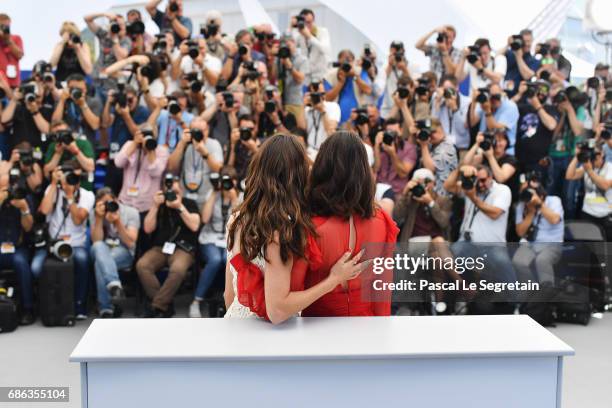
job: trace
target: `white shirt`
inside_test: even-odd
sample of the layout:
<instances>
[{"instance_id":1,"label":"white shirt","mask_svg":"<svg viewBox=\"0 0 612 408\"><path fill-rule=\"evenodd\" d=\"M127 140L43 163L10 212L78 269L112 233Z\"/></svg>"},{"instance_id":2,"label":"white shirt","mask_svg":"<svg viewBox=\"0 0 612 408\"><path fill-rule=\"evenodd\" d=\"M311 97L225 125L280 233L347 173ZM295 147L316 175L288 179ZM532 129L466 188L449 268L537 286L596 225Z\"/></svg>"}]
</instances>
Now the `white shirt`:
<instances>
[{"instance_id":1,"label":"white shirt","mask_svg":"<svg viewBox=\"0 0 612 408\"><path fill-rule=\"evenodd\" d=\"M301 35L297 29L292 29L292 34L296 41L297 49L309 60L310 66L310 71L307 75L306 85L315 80L322 80L326 73L329 61L332 61L331 50L331 42L328 30L324 27L316 26L316 36L313 35L307 42L304 36Z\"/></svg>"},{"instance_id":2,"label":"white shirt","mask_svg":"<svg viewBox=\"0 0 612 408\"><path fill-rule=\"evenodd\" d=\"M469 96L471 97L473 92L479 88L485 88L493 82L489 78L483 75L479 75L477 70L473 65L466 61L464 65L464 73L468 75L470 79L470 92ZM503 79L506 75L507 61L505 55L498 55L494 57L492 53L485 68L491 70L496 73L500 74L502 79L499 85L503 87Z\"/></svg>"},{"instance_id":3,"label":"white shirt","mask_svg":"<svg viewBox=\"0 0 612 408\"><path fill-rule=\"evenodd\" d=\"M194 72L198 72L198 77L205 85L204 90L211 92L215 92L215 87L214 87L206 81L206 77L202 74L200 66L198 66L188 54L181 59L180 67L182 74L188 74ZM207 53L204 58L204 65L206 69L218 75L221 71L222 65L221 61L216 57Z\"/></svg>"},{"instance_id":4,"label":"white shirt","mask_svg":"<svg viewBox=\"0 0 612 408\"><path fill-rule=\"evenodd\" d=\"M585 193L583 207L584 212L594 217L601 218L608 216L612 211L612 189L607 189L603 195L602 192L591 179L589 175L585 172L584 177ZM603 168L594 171L606 180L612 180L612 165L605 161Z\"/></svg>"},{"instance_id":5,"label":"white shirt","mask_svg":"<svg viewBox=\"0 0 612 408\"><path fill-rule=\"evenodd\" d=\"M62 206L66 199L64 191L58 188L58 194L55 205L52 211L47 217L47 221L49 225L49 235L52 240L57 239L63 239L70 243L73 247L81 247L85 245L87 240L87 219L79 225L74 224L71 214L68 212L64 222L64 213L62 210ZM80 188L78 193L79 197L78 203L75 197L75 202L78 208L86 209L88 213L92 211L95 203L95 196L93 192ZM45 195L49 188L48 186Z\"/></svg>"},{"instance_id":6,"label":"white shirt","mask_svg":"<svg viewBox=\"0 0 612 408\"><path fill-rule=\"evenodd\" d=\"M482 211L478 209L470 199L466 197L465 214L460 230L460 241L464 241L464 232L471 231L471 238L472 242L491 243L506 242L506 233L508 217L508 210L511 204L511 189L507 186L493 181L488 193L478 195L487 204L501 209L505 212L495 220L489 217Z\"/></svg>"},{"instance_id":7,"label":"white shirt","mask_svg":"<svg viewBox=\"0 0 612 408\"><path fill-rule=\"evenodd\" d=\"M436 109L435 102L432 106L431 116L439 119L446 135L446 139L455 145L457 148L466 149L470 147L470 136L469 131L466 127L468 113L471 99L458 92L458 110L453 113L450 112L443 99L438 110Z\"/></svg>"},{"instance_id":8,"label":"white shirt","mask_svg":"<svg viewBox=\"0 0 612 408\"><path fill-rule=\"evenodd\" d=\"M307 144L309 149L318 150L328 136L324 123L324 119L319 111L315 110L311 107L306 107L305 110L308 137L307 138ZM328 117L328 118L339 123L341 115L340 106L334 102L324 101L325 113Z\"/></svg>"}]
</instances>

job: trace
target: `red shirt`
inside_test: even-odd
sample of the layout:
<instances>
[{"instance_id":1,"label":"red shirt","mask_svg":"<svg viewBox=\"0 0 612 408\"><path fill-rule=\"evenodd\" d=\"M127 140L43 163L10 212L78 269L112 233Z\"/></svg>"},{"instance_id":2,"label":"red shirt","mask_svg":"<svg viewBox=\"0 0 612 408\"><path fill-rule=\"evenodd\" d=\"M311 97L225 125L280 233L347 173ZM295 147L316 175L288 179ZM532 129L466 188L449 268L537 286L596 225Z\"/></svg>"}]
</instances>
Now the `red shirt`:
<instances>
[{"instance_id":1,"label":"red shirt","mask_svg":"<svg viewBox=\"0 0 612 408\"><path fill-rule=\"evenodd\" d=\"M391 297L389 292L377 292L372 290L372 283L374 279L392 280L392 271L387 271L382 275L373 275L371 266L358 277L347 282L347 289L339 285L331 292L320 298L302 312L302 316L390 316ZM311 262L305 283L305 288L310 288L325 279L333 266L344 253L349 250L349 238L350 228L349 221L338 217L317 217L313 218L317 236L315 240L321 254L319 263ZM356 236L355 247L353 255L359 252L363 247L367 250L361 260L392 256L395 242L399 231L394 221L384 211L377 209L375 215L367 220L358 216L353 217Z\"/></svg>"},{"instance_id":2,"label":"red shirt","mask_svg":"<svg viewBox=\"0 0 612 408\"><path fill-rule=\"evenodd\" d=\"M20 82L20 78L19 59L14 56L8 44L0 40L0 73L4 74L8 79L9 85L13 88L19 86ZM20 35L11 35L12 40L23 52L23 44ZM9 75L14 68L13 76ZM10 70L9 66L15 67Z\"/></svg>"}]
</instances>

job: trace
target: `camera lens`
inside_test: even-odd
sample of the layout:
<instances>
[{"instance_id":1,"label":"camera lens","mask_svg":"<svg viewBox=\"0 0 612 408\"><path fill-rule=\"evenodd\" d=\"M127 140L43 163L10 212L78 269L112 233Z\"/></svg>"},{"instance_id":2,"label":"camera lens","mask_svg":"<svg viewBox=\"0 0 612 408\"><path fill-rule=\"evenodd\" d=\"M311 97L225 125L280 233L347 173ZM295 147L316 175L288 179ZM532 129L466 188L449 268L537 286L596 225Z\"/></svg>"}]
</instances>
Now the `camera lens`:
<instances>
[{"instance_id":1,"label":"camera lens","mask_svg":"<svg viewBox=\"0 0 612 408\"><path fill-rule=\"evenodd\" d=\"M170 101L168 105L168 111L173 115L177 115L181 110L181 109L177 102L175 101Z\"/></svg>"},{"instance_id":2,"label":"camera lens","mask_svg":"<svg viewBox=\"0 0 612 408\"><path fill-rule=\"evenodd\" d=\"M203 140L203 132L199 129L190 129L192 140L196 142L199 142Z\"/></svg>"},{"instance_id":3,"label":"camera lens","mask_svg":"<svg viewBox=\"0 0 612 408\"><path fill-rule=\"evenodd\" d=\"M116 201L112 200L110 200L105 202L105 211L107 212L114 213L118 211L119 209L119 205Z\"/></svg>"},{"instance_id":4,"label":"camera lens","mask_svg":"<svg viewBox=\"0 0 612 408\"><path fill-rule=\"evenodd\" d=\"M156 139L152 136L146 136L144 139L144 146L146 150L151 151L155 150L156 149L158 144Z\"/></svg>"}]
</instances>

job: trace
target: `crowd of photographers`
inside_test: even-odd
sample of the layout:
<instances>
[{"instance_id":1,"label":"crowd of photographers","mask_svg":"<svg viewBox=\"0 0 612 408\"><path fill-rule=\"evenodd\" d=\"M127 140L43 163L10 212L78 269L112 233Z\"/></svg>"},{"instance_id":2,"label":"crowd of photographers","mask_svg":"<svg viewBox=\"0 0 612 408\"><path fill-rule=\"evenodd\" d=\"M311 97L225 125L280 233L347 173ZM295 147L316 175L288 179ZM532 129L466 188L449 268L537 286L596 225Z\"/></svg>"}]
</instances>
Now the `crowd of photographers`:
<instances>
[{"instance_id":1,"label":"crowd of photographers","mask_svg":"<svg viewBox=\"0 0 612 408\"><path fill-rule=\"evenodd\" d=\"M555 38L536 45L529 29L509 37L505 47L495 51L486 37L463 49L455 44L456 30L451 26L436 27L414 45L430 59L430 70L419 75L410 71L403 41L391 42L386 60L379 63L375 50L367 44L362 50L343 50L333 59L328 29L317 25L313 11L305 9L292 18L288 31L278 37L267 24L225 34L222 14L211 10L199 32L183 13L182 0L170 0L165 9L158 8L160 0L151 0L145 8L159 28L159 34L146 33L140 10L131 10L124 16L106 12L83 17L100 49L95 59L75 22L64 22L50 57L35 64L30 78L20 81L19 61L23 54L21 38L10 30L10 17L0 13L0 81L1 111L0 214L1 268L13 268L19 275L23 325L35 321L34 283L49 256L74 260L76 318L86 318L91 274L95 278L97 313L102 317L118 317L121 313L116 301L124 295L119 271L133 269L147 298L146 317L172 317L173 298L191 269L199 276L188 316L201 317L200 307L216 276L224 271L226 254L225 229L229 215L239 202L248 163L264 139L280 132L293 134L302 141L312 161L323 141L339 128L351 129L362 138L377 185L377 201L401 226L400 243L451 243L454 255L475 250L468 243L528 242L533 244L563 242L563 221L582 217L604 227L609 241L612 237L612 90L608 65L598 64L594 76L578 88L570 83L571 66ZM560 252L526 244L512 257L504 249L491 254L501 281L554 279L551 270ZM164 281L158 277L161 269L168 268Z\"/></svg>"}]
</instances>

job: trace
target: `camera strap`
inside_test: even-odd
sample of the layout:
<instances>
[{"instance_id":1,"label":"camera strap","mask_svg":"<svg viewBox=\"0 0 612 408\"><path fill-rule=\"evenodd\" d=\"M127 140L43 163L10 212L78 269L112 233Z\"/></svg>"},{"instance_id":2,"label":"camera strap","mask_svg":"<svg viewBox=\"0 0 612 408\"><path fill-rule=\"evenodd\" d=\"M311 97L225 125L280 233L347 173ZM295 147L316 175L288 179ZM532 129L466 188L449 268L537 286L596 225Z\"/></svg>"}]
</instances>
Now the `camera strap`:
<instances>
[{"instance_id":1,"label":"camera strap","mask_svg":"<svg viewBox=\"0 0 612 408\"><path fill-rule=\"evenodd\" d=\"M57 241L60 234L65 227L70 211L69 206L64 195L61 200L61 208L63 218L59 228L52 241ZM79 190L76 190L75 195L75 203L78 203L79 199ZM59 204L60 200L57 200L56 205L56 209Z\"/></svg>"},{"instance_id":2,"label":"camera strap","mask_svg":"<svg viewBox=\"0 0 612 408\"><path fill-rule=\"evenodd\" d=\"M142 148L140 145L138 148L137 164L136 167L136 171L134 175L133 185L135 185L142 167Z\"/></svg>"},{"instance_id":3,"label":"camera strap","mask_svg":"<svg viewBox=\"0 0 612 408\"><path fill-rule=\"evenodd\" d=\"M467 225L467 230L471 232L472 226L476 216L480 210L474 203L472 203L473 207L473 211L472 212L470 221L468 227ZM485 202L488 197L490 193L489 190L484 196L482 199L483 202Z\"/></svg>"},{"instance_id":4,"label":"camera strap","mask_svg":"<svg viewBox=\"0 0 612 408\"><path fill-rule=\"evenodd\" d=\"M539 209L536 217L535 217L530 226L530 230L532 231L536 231L536 233L532 236L528 238L529 243L530 242L534 242L536 239L538 230L537 230L542 217L542 213Z\"/></svg>"},{"instance_id":5,"label":"camera strap","mask_svg":"<svg viewBox=\"0 0 612 408\"><path fill-rule=\"evenodd\" d=\"M314 139L314 144L313 148L317 149L317 145L319 137L319 130L322 120L322 115L320 112L318 115L314 114L318 111L313 107L311 111L312 119L315 132ZM317 115L318 117L318 122L317 119Z\"/></svg>"}]
</instances>

